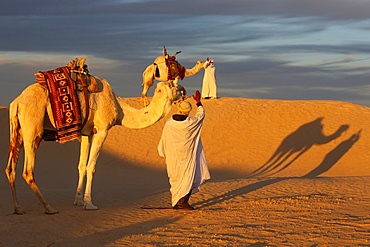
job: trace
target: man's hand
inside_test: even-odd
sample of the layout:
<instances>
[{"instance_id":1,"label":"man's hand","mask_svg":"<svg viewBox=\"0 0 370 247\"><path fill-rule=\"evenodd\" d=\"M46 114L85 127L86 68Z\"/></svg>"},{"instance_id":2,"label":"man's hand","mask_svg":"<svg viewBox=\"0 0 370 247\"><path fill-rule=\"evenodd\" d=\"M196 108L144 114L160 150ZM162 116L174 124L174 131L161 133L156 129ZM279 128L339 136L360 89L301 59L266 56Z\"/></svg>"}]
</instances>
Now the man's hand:
<instances>
[{"instance_id":1,"label":"man's hand","mask_svg":"<svg viewBox=\"0 0 370 247\"><path fill-rule=\"evenodd\" d=\"M196 102L197 103L201 102L201 95L199 91L200 90L196 90L194 95L192 95L193 98Z\"/></svg>"}]
</instances>

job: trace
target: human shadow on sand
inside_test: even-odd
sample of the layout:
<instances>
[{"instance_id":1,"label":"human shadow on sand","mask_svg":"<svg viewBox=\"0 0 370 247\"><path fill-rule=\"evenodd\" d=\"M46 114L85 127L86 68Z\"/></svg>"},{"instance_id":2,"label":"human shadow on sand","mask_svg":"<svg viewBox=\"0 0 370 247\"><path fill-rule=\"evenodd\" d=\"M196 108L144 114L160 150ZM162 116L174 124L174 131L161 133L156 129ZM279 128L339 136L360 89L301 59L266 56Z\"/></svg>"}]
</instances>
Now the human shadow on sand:
<instances>
[{"instance_id":1,"label":"human shadow on sand","mask_svg":"<svg viewBox=\"0 0 370 247\"><path fill-rule=\"evenodd\" d=\"M360 136L362 130L359 130L358 132L354 134L349 138L341 143L326 155L323 161L314 169L302 177L305 178L314 178L325 172L326 172L330 169L339 161L342 156L350 150L355 143L359 140Z\"/></svg>"},{"instance_id":2,"label":"human shadow on sand","mask_svg":"<svg viewBox=\"0 0 370 247\"><path fill-rule=\"evenodd\" d=\"M70 234L70 236L64 236L63 240L53 243L47 246L55 245L58 246L80 246L82 242L84 246L107 246L105 245L114 246L133 246L135 245L130 238L130 236L135 235L156 235L153 233L153 229L176 223L180 219L184 216L165 216L158 218L150 219L146 221L142 222L137 222L123 226L101 231L94 231L93 233L82 236L72 236L75 234Z\"/></svg>"},{"instance_id":3,"label":"human shadow on sand","mask_svg":"<svg viewBox=\"0 0 370 247\"><path fill-rule=\"evenodd\" d=\"M338 128L336 132L330 135L326 136L323 132L323 126L322 122L323 118L321 117L313 121L305 124L301 126L296 130L285 138L275 152L266 163L251 173L250 173L249 177L259 177L273 175L277 173L282 171L288 167L302 155L310 149L314 145L322 145L328 143L341 136L341 134L350 127L347 125L342 125Z\"/></svg>"},{"instance_id":4,"label":"human shadow on sand","mask_svg":"<svg viewBox=\"0 0 370 247\"><path fill-rule=\"evenodd\" d=\"M309 172L305 175L300 177L283 177L269 178L244 186L214 197L195 204L193 205L199 208L206 207L220 203L234 198L240 196L244 195L262 188L266 186L274 184L283 181L291 179L307 178L311 179L315 178L331 169L340 159L344 155L347 153L360 138L361 132L363 130L359 130L359 131L351 136L346 140L342 142L326 155L321 163L315 168ZM342 127L338 129L344 129Z\"/></svg>"},{"instance_id":5,"label":"human shadow on sand","mask_svg":"<svg viewBox=\"0 0 370 247\"><path fill-rule=\"evenodd\" d=\"M284 180L289 179L280 177L278 178L274 178L256 182L239 188L233 190L218 196L204 200L198 203L194 203L193 205L197 208L202 208L207 207L221 203L225 201L227 201L236 197L244 195L262 188L269 185L277 183Z\"/></svg>"}]
</instances>

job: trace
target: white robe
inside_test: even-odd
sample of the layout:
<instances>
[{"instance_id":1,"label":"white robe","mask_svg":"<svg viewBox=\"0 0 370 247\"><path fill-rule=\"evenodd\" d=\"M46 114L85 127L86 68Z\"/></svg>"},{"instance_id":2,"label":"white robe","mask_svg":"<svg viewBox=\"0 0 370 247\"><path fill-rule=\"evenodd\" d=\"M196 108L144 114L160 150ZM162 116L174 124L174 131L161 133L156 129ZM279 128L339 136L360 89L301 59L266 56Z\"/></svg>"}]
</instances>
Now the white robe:
<instances>
[{"instance_id":1,"label":"white robe","mask_svg":"<svg viewBox=\"0 0 370 247\"><path fill-rule=\"evenodd\" d=\"M217 97L217 88L215 72L216 68L213 64L205 64L204 70L205 68L202 85L201 97L205 98L206 97Z\"/></svg>"},{"instance_id":2,"label":"white robe","mask_svg":"<svg viewBox=\"0 0 370 247\"><path fill-rule=\"evenodd\" d=\"M161 157L165 157L167 168L167 173L169 178L169 182L171 186L170 190L172 197L172 206L175 206L177 202L191 191L192 194L197 192L204 181L210 178L207 161L206 160L200 135L204 117L205 115L203 107L199 105L196 115L193 117L188 117L183 121L177 121L172 118L168 119L164 127L158 147L158 152Z\"/></svg>"}]
</instances>

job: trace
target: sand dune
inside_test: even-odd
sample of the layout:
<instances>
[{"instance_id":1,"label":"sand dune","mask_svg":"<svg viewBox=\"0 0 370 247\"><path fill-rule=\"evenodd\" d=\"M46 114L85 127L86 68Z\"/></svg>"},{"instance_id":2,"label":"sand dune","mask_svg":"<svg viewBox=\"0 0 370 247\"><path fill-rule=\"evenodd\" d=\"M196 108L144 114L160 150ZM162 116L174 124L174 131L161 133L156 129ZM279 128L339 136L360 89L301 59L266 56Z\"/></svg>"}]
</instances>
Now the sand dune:
<instances>
[{"instance_id":1,"label":"sand dune","mask_svg":"<svg viewBox=\"0 0 370 247\"><path fill-rule=\"evenodd\" d=\"M257 100L230 98L221 98L223 99L203 101L207 115L202 134L207 158L212 168L245 175L263 166L267 168L265 173L270 170L277 176L355 176L370 175L370 152L367 152L367 146L370 140L368 119L370 119L370 108L342 102L322 101L292 101L270 100ZM122 156L139 165L155 167L163 167L163 160L156 155L156 146L166 119L162 119L159 123L143 130L131 130L116 126L110 133L110 137L106 143L105 148L118 156ZM122 142L117 149L117 143ZM271 162L267 163L271 158Z\"/></svg>"},{"instance_id":2,"label":"sand dune","mask_svg":"<svg viewBox=\"0 0 370 247\"><path fill-rule=\"evenodd\" d=\"M0 176L0 246L364 246L370 244L370 193L368 186L370 179L370 153L368 149L370 138L370 108L345 102L325 101L302 101L262 100L239 98L222 98L215 100L203 100L206 114L202 135L204 147L211 172L212 179L202 186L202 190L190 199L197 210L190 212L181 212L173 210L142 210L140 206L170 206L170 201L164 159L159 157L156 150L163 126L168 116L149 128L134 131L117 125L111 129L99 159L93 189L94 202L101 208L97 211L86 211L72 205L77 181L78 141L62 144L42 142L37 154L36 180L45 197L53 207L60 211L59 215L48 216L43 214L43 208L21 177L22 163L18 166L18 194L20 202L27 214L20 216L13 215L11 194L5 175ZM0 108L0 157L4 167L7 161L8 137L7 108ZM127 102L132 105L141 106L140 98L128 98Z\"/></svg>"}]
</instances>

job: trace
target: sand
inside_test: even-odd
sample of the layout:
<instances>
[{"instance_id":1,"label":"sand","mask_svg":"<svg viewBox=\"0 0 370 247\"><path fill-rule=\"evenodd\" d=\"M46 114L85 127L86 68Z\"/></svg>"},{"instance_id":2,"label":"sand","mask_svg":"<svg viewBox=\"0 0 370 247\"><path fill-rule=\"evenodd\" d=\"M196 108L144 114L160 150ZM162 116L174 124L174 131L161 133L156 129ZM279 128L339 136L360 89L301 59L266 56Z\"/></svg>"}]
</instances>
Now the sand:
<instances>
[{"instance_id":1,"label":"sand","mask_svg":"<svg viewBox=\"0 0 370 247\"><path fill-rule=\"evenodd\" d=\"M21 177L23 155L18 166L17 192L19 201L27 214L14 216L10 189L4 172L0 177L0 246L370 246L370 153L368 148L370 139L370 108L345 102L331 101L300 101L266 100L239 98L221 98L214 100L202 100L207 113L202 134L203 143L212 178L201 187L201 191L191 197L190 202L197 210L191 211L178 211L171 209L141 209L142 206L170 207L169 187L163 158L158 156L156 149L164 123L171 114L149 128L134 131L117 125L111 129L98 161L93 187L93 200L100 210L88 212L73 204L75 190L77 185L78 140L62 144L42 142L37 154L36 180L45 198L60 213L55 215L45 215L44 210L31 190ZM7 162L8 140L7 108L0 108L0 158L4 169ZM140 107L140 98L127 98L127 102Z\"/></svg>"}]
</instances>

